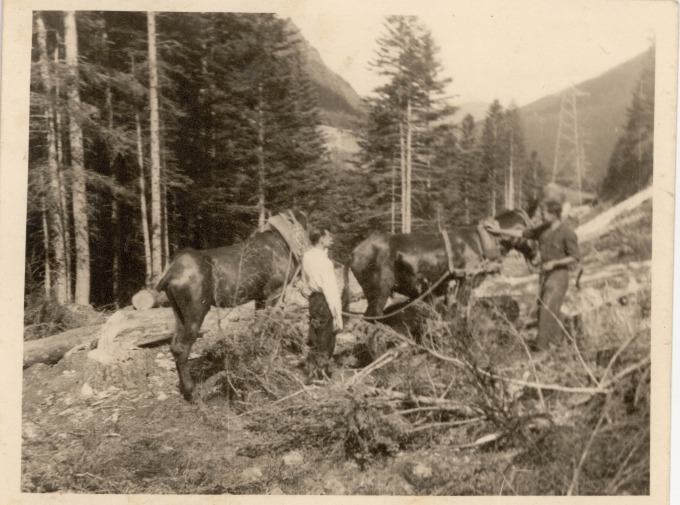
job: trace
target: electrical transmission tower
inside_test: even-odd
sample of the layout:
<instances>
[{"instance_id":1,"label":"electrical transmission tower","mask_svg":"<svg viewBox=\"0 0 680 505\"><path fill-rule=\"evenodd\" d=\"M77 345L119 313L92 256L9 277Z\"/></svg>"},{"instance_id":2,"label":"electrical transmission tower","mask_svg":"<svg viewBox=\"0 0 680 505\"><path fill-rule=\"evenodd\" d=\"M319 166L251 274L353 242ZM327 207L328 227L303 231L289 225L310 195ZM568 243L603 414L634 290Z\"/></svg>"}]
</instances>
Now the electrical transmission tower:
<instances>
[{"instance_id":1,"label":"electrical transmission tower","mask_svg":"<svg viewBox=\"0 0 680 505\"><path fill-rule=\"evenodd\" d=\"M557 137L556 142L552 175L552 182L572 186L575 177L576 188L579 192L579 201L581 204L581 194L585 171L585 159L583 145L583 137L579 130L577 108L577 97L589 95L572 86L562 93Z\"/></svg>"}]
</instances>

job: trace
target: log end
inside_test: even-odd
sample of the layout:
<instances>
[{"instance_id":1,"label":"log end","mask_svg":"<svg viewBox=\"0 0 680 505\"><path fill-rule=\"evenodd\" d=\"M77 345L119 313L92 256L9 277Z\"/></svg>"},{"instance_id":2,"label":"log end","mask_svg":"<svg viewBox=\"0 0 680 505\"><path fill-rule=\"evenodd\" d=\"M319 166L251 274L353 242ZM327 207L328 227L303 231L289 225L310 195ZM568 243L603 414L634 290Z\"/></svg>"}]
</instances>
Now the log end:
<instances>
[{"instance_id":1,"label":"log end","mask_svg":"<svg viewBox=\"0 0 680 505\"><path fill-rule=\"evenodd\" d=\"M132 297L132 305L137 310L146 310L157 307L160 307L168 304L167 295L163 292L159 292L152 289L143 289Z\"/></svg>"}]
</instances>

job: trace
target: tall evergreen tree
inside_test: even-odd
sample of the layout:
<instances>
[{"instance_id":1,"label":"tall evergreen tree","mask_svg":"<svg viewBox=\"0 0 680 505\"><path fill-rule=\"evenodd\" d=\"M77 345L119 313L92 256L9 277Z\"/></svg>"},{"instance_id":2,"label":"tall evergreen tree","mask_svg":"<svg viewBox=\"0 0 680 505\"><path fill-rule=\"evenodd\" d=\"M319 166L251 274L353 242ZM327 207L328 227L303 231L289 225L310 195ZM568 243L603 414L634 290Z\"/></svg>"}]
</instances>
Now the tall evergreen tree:
<instances>
[{"instance_id":1,"label":"tall evergreen tree","mask_svg":"<svg viewBox=\"0 0 680 505\"><path fill-rule=\"evenodd\" d=\"M620 138L612 154L606 175L601 184L601 196L607 199L621 200L639 191L652 182L653 172L654 118L655 66L655 47L651 46L647 53L644 66L637 84L633 91L631 104L628 110L627 121L624 132Z\"/></svg>"},{"instance_id":2,"label":"tall evergreen tree","mask_svg":"<svg viewBox=\"0 0 680 505\"><path fill-rule=\"evenodd\" d=\"M442 69L437 57L438 49L429 32L415 16L388 16L384 24L385 33L378 41L379 47L372 65L380 76L387 78L387 83L375 90L377 97L371 104L371 118L373 131L394 129L394 133L389 138L395 142L392 151L398 153L399 180L401 211L401 231L409 233L412 228L414 200L416 204L416 213L425 214L430 195L427 187L432 185L435 136L436 129L432 126L439 120L453 113L454 109L448 105L443 97L444 90L450 80L439 77ZM395 184L389 184L380 191L387 195L392 195ZM367 135L364 140L364 150L375 137ZM391 164L394 158L383 149ZM382 167L393 167L381 162Z\"/></svg>"},{"instance_id":3,"label":"tall evergreen tree","mask_svg":"<svg viewBox=\"0 0 680 505\"><path fill-rule=\"evenodd\" d=\"M473 116L467 114L461 125L459 145L460 149L459 161L457 165L457 174L462 202L464 223L469 225L472 221L484 217L486 209L483 202L482 179L480 171L480 152L477 143L476 126Z\"/></svg>"},{"instance_id":4,"label":"tall evergreen tree","mask_svg":"<svg viewBox=\"0 0 680 505\"><path fill-rule=\"evenodd\" d=\"M504 110L497 99L490 106L485 119L481 142L483 178L483 183L486 187L488 215L492 216L496 215L499 204L498 192L499 182L502 178L506 159L504 145Z\"/></svg>"}]
</instances>

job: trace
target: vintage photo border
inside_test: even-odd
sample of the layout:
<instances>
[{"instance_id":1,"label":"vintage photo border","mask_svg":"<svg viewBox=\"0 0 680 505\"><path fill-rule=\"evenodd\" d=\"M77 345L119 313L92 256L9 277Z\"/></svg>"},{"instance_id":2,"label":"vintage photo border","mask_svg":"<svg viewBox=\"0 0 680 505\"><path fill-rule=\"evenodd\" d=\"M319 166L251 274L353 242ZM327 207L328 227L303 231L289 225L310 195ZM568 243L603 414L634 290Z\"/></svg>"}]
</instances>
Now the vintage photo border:
<instances>
[{"instance_id":1,"label":"vintage photo border","mask_svg":"<svg viewBox=\"0 0 680 505\"><path fill-rule=\"evenodd\" d=\"M171 0L167 1L133 0L70 0L4 0L2 23L2 82L0 164L0 264L6 270L1 282L0 312L4 324L0 330L0 348L3 352L0 373L0 450L2 467L0 473L0 502L7 503L105 503L259 503L264 500L273 503L316 503L320 498L312 496L156 496L152 495L122 496L97 496L73 494L40 495L20 493L21 449L21 409L23 325L23 275L26 213L29 91L32 20L32 10L133 10L182 11L235 11L266 12L274 5L284 9L299 3L306 3L322 10L325 0L226 0ZM650 18L658 28L656 34L656 72L655 139L653 188L652 335L651 476L649 497L602 497L620 503L668 503L670 481L671 343L673 271L674 190L675 186L678 36L678 6L673 0L647 1ZM388 13L416 13L426 3L429 9L454 8L455 1L373 0ZM524 503L546 498L509 497L455 497L456 503L469 502L484 503L509 500ZM386 497L351 497L352 501L402 503L422 502L423 498L410 496ZM449 497L427 497L427 503L450 503ZM349 497L323 497L329 503L345 503ZM553 498L554 503L577 502L578 498ZM361 5L362 0L337 0L352 6ZM618 2L609 2L614 13Z\"/></svg>"}]
</instances>

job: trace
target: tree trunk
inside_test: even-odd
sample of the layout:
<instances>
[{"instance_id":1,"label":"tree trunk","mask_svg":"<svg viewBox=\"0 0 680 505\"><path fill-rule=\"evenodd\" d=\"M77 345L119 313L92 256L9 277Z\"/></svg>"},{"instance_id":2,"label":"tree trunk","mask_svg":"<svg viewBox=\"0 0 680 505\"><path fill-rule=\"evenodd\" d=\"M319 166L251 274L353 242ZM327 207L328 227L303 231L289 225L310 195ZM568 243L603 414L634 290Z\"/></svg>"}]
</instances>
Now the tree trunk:
<instances>
[{"instance_id":1,"label":"tree trunk","mask_svg":"<svg viewBox=\"0 0 680 505\"><path fill-rule=\"evenodd\" d=\"M141 219L145 256L145 286L150 287L152 276L152 265L150 239L147 210L146 193L146 187L144 165L143 145L141 127L139 114L136 114L137 145L138 161L140 172L139 182L140 188L140 199Z\"/></svg>"},{"instance_id":2,"label":"tree trunk","mask_svg":"<svg viewBox=\"0 0 680 505\"><path fill-rule=\"evenodd\" d=\"M151 240L150 244L151 254L151 282L154 286L158 281L162 272L161 212L160 153L159 126L158 93L158 71L157 66L155 12L148 12L147 17L149 65L149 84L150 118L151 169Z\"/></svg>"},{"instance_id":3,"label":"tree trunk","mask_svg":"<svg viewBox=\"0 0 680 505\"><path fill-rule=\"evenodd\" d=\"M258 227L259 231L264 231L266 222L265 180L264 139L264 120L263 101L262 84L258 84L258 144L257 148L258 166L258 211L259 215L258 222Z\"/></svg>"},{"instance_id":4,"label":"tree trunk","mask_svg":"<svg viewBox=\"0 0 680 505\"><path fill-rule=\"evenodd\" d=\"M46 299L51 299L51 283L50 250L49 224L48 226L46 198L44 196L41 199L41 213L43 232L43 244L45 253L44 270L44 286ZM46 186L44 182L42 186Z\"/></svg>"},{"instance_id":5,"label":"tree trunk","mask_svg":"<svg viewBox=\"0 0 680 505\"><path fill-rule=\"evenodd\" d=\"M514 167L513 163L514 149L512 136L511 135L510 144L510 154L509 165L508 188L508 198L506 204L506 209L511 209L515 208L515 203L514 180Z\"/></svg>"},{"instance_id":6,"label":"tree trunk","mask_svg":"<svg viewBox=\"0 0 680 505\"><path fill-rule=\"evenodd\" d=\"M406 135L406 221L407 219L406 233L411 233L412 229L412 208L411 204L412 194L412 118L411 101L409 97L407 101L407 117L406 124L407 128Z\"/></svg>"},{"instance_id":7,"label":"tree trunk","mask_svg":"<svg viewBox=\"0 0 680 505\"><path fill-rule=\"evenodd\" d=\"M69 135L71 151L72 183L72 202L75 239L76 265L75 303L82 305L88 305L90 296L90 259L86 179L84 164L83 139L79 116L80 100L79 89L77 32L75 11L64 12L64 20L66 59L69 75L67 91L70 117L69 126Z\"/></svg>"},{"instance_id":8,"label":"tree trunk","mask_svg":"<svg viewBox=\"0 0 680 505\"><path fill-rule=\"evenodd\" d=\"M46 36L46 31L42 14L38 13L36 17L36 28L40 58L39 60L41 77L47 97L45 112L48 154L47 173L48 185L47 194L48 216L50 224L52 245L54 251L53 286L56 302L62 304L67 303L69 298L69 290L67 281L66 260L66 245L64 241L64 228L63 215L60 208L61 196L59 180L59 170L56 137L53 120L54 116L54 90L48 64ZM49 261L49 251L46 252Z\"/></svg>"},{"instance_id":9,"label":"tree trunk","mask_svg":"<svg viewBox=\"0 0 680 505\"><path fill-rule=\"evenodd\" d=\"M393 157L391 161L391 218L390 231L392 234L396 233L396 167L395 162Z\"/></svg>"},{"instance_id":10,"label":"tree trunk","mask_svg":"<svg viewBox=\"0 0 680 505\"><path fill-rule=\"evenodd\" d=\"M113 300L116 309L120 308L120 294L121 276L120 267L121 245L121 232L119 218L120 212L118 198L112 190L111 217L112 241L112 278ZM109 130L113 131L113 115L112 94L110 85L107 80L106 90L107 125ZM109 163L113 185L116 186L118 182L118 178L117 167L115 158L110 158ZM108 38L105 30L103 37L105 44Z\"/></svg>"},{"instance_id":11,"label":"tree trunk","mask_svg":"<svg viewBox=\"0 0 680 505\"><path fill-rule=\"evenodd\" d=\"M405 140L403 122L400 118L399 125L400 157L401 183L401 232L406 234L406 163Z\"/></svg>"},{"instance_id":12,"label":"tree trunk","mask_svg":"<svg viewBox=\"0 0 680 505\"><path fill-rule=\"evenodd\" d=\"M66 276L67 294L69 303L73 301L72 284L72 263L71 240L71 222L69 210L68 186L65 179L63 159L63 153L64 151L62 137L63 133L61 115L58 104L60 99L60 92L59 79L54 79L55 91L54 96L55 102L55 130L59 181L60 191L60 210L63 227L63 242L65 245L65 258ZM59 48L61 44L61 38L57 32L56 37L56 45L54 51L54 60L55 68L58 68L59 62Z\"/></svg>"}]
</instances>

